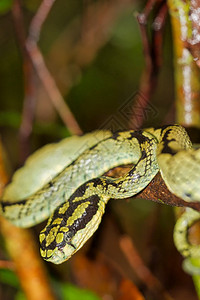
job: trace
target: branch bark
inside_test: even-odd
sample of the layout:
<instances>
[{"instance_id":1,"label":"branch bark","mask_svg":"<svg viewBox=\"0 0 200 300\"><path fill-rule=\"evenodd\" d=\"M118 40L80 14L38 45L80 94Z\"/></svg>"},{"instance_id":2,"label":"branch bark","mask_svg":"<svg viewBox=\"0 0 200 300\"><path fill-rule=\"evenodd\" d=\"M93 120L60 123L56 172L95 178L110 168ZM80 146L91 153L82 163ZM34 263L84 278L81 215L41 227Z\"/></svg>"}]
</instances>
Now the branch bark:
<instances>
[{"instance_id":1,"label":"branch bark","mask_svg":"<svg viewBox=\"0 0 200 300\"><path fill-rule=\"evenodd\" d=\"M40 256L39 256L37 243L35 243L35 239L30 230L18 228L13 225L1 216L0 217L0 226L1 232L5 240L6 245L11 258L12 262L4 261L0 261L0 267L4 267L13 268L16 272L20 281L22 288L28 300L39 300L37 299L56 300L51 289L47 274ZM0 143L0 175L1 180L0 185L0 194L2 194L3 189L4 185L8 182L8 175L7 171L5 167L4 155L2 144Z\"/></svg>"}]
</instances>

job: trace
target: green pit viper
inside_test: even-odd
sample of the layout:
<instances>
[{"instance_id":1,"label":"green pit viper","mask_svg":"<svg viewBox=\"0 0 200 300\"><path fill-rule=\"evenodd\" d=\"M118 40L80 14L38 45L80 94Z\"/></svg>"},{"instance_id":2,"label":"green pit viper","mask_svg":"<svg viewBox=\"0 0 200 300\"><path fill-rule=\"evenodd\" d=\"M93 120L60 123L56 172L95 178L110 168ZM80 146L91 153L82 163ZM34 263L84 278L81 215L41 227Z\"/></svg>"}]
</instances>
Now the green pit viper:
<instances>
[{"instance_id":1,"label":"green pit viper","mask_svg":"<svg viewBox=\"0 0 200 300\"><path fill-rule=\"evenodd\" d=\"M76 136L67 138L58 143L45 146L29 157L22 168L16 171L10 184L5 188L0 204L0 213L11 222L20 227L30 227L44 220L49 217L46 227L40 233L41 256L46 260L58 264L67 260L78 250L82 247L98 228L107 203L109 199L122 199L135 195L145 188L155 176L159 170L170 191L186 201L200 201L200 150L192 148L192 144L184 128L178 125L169 125L157 129L151 128L143 130L132 130L113 133L109 131L96 131L80 137ZM175 228L174 238L177 247L184 256L200 257L200 247L192 245L187 240L187 228L200 217L200 213L189 214L187 210L178 221ZM112 168L126 164L133 164L132 168L121 178L113 178L102 175Z\"/></svg>"}]
</instances>

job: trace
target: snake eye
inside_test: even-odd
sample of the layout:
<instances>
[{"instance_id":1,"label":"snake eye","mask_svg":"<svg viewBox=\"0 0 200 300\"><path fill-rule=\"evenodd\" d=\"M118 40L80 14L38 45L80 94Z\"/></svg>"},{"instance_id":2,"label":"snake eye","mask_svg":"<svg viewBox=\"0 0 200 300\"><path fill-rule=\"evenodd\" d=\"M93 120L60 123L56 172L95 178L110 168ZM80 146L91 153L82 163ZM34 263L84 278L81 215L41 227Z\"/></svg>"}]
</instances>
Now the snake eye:
<instances>
[{"instance_id":1,"label":"snake eye","mask_svg":"<svg viewBox=\"0 0 200 300\"><path fill-rule=\"evenodd\" d=\"M73 247L74 249L75 247L71 242L72 239L74 235L74 231L72 230L67 232L61 233L63 234L63 238L61 242L57 244L57 248L60 250L62 250L66 245L67 244Z\"/></svg>"},{"instance_id":2,"label":"snake eye","mask_svg":"<svg viewBox=\"0 0 200 300\"><path fill-rule=\"evenodd\" d=\"M187 192L189 193L185 192L184 194L185 198L187 198L191 199L191 195L192 197L191 193ZM191 201L191 200L190 199L190 201Z\"/></svg>"}]
</instances>

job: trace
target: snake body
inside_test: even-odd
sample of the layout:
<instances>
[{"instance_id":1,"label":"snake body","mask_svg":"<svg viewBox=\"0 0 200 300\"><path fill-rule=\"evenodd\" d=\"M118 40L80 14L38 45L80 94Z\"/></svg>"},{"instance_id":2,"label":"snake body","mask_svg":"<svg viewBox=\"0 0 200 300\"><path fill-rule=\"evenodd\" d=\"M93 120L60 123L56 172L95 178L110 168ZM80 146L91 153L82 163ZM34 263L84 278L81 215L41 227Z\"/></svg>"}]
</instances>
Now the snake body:
<instances>
[{"instance_id":1,"label":"snake body","mask_svg":"<svg viewBox=\"0 0 200 300\"><path fill-rule=\"evenodd\" d=\"M90 134L80 137L66 139L65 153L57 163L52 162L50 166L50 174L46 175L43 157L52 155L42 150L40 155L35 154L35 159L30 158L23 168L16 172L12 182L7 186L3 195L0 208L3 215L17 226L26 227L35 225L50 216L47 225L40 233L41 253L43 258L54 263L61 263L70 257L88 240L98 227L105 209L106 204L110 198L119 199L130 197L138 193L147 186L159 170L171 192L187 201L200 201L200 152L192 148L191 142L184 128L178 125L162 127L158 129L134 130L118 132L113 134L109 131ZM36 174L39 178L38 183L23 194L21 185L26 174L30 174L32 165L43 165ZM112 168L120 165L133 163L133 167L121 178L113 178L102 175ZM192 178L188 167L192 166L194 174Z\"/></svg>"}]
</instances>

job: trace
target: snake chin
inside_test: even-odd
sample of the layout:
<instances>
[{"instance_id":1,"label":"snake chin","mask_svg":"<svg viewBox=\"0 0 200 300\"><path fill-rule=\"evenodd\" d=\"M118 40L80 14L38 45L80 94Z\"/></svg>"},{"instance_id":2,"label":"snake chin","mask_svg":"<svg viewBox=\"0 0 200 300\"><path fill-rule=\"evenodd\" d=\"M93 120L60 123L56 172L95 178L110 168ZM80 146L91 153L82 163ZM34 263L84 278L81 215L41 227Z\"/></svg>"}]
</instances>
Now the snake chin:
<instances>
[{"instance_id":1,"label":"snake chin","mask_svg":"<svg viewBox=\"0 0 200 300\"><path fill-rule=\"evenodd\" d=\"M74 245L70 244L66 244L65 247L59 248L61 247L56 247L56 248L53 252L51 256L47 258L44 258L46 261L51 262L55 264L60 264L68 260L76 251L76 249Z\"/></svg>"}]
</instances>

